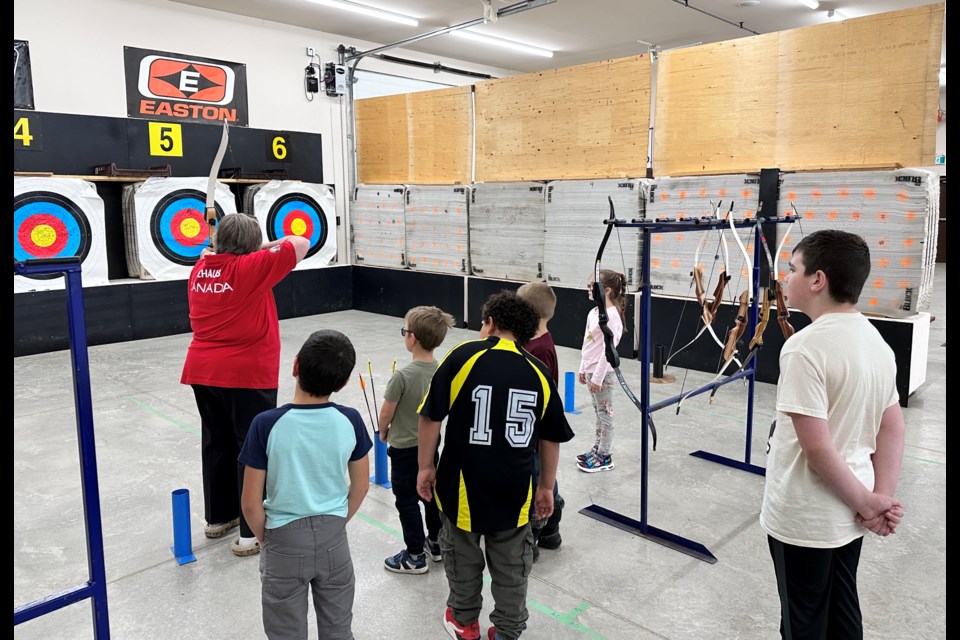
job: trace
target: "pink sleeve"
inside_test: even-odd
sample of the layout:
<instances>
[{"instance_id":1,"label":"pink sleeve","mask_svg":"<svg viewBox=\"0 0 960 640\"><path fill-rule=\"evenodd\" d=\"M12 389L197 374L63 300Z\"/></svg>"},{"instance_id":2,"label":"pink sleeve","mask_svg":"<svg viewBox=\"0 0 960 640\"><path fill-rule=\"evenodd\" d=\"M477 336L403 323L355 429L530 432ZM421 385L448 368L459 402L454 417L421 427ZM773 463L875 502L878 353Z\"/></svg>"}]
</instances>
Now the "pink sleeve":
<instances>
[{"instance_id":1,"label":"pink sleeve","mask_svg":"<svg viewBox=\"0 0 960 640\"><path fill-rule=\"evenodd\" d=\"M607 374L613 371L612 367L606 359L606 352L602 333L599 328L599 323L597 323L595 332L598 336L600 344L600 351L598 361L591 377L591 382L599 386L602 385L603 381ZM614 307L607 308L608 321L607 325L613 335L613 341L615 348L619 343L623 333L623 325L619 310Z\"/></svg>"}]
</instances>

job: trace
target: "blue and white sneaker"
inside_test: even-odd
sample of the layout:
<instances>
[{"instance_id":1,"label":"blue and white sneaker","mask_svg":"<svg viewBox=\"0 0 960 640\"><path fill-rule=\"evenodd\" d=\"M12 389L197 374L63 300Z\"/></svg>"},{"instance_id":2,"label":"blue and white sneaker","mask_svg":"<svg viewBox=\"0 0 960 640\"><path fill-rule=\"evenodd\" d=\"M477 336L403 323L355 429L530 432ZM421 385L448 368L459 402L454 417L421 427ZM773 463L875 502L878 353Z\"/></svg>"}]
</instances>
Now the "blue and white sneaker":
<instances>
[{"instance_id":1,"label":"blue and white sneaker","mask_svg":"<svg viewBox=\"0 0 960 640\"><path fill-rule=\"evenodd\" d=\"M426 562L426 554L421 554L418 556L413 556L405 549L394 556L385 559L384 564L385 568L389 571L398 573L415 574L422 574L427 572L429 568Z\"/></svg>"}]
</instances>

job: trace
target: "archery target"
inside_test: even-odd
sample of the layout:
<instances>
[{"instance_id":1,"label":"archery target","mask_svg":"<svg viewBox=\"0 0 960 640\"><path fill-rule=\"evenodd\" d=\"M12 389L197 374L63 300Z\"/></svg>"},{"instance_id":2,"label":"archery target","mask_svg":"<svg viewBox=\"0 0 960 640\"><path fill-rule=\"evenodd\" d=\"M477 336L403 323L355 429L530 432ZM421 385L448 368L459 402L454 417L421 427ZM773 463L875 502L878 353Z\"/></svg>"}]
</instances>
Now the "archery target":
<instances>
[{"instance_id":1,"label":"archery target","mask_svg":"<svg viewBox=\"0 0 960 640\"><path fill-rule=\"evenodd\" d=\"M128 233L128 253L135 252L136 260L127 260L140 266L138 277L151 277L157 280L173 280L186 279L204 248L210 245L209 231L205 218L207 178L150 178L136 186L133 193L132 226L135 230L135 243L129 241L133 239ZM218 220L227 213L236 213L235 197L228 187L218 182L215 189L215 205Z\"/></svg>"},{"instance_id":2,"label":"archery target","mask_svg":"<svg viewBox=\"0 0 960 640\"><path fill-rule=\"evenodd\" d=\"M14 177L14 259L18 261L73 257L79 257L81 261L81 278L83 286L101 286L109 283L107 266L103 202L92 183L77 179L49 178L18 178ZM14 292L63 289L66 279L58 275L22 276L14 275Z\"/></svg>"},{"instance_id":3,"label":"archery target","mask_svg":"<svg viewBox=\"0 0 960 640\"><path fill-rule=\"evenodd\" d=\"M297 265L296 270L327 266L337 254L335 204L332 190L327 185L305 183L293 181L272 181L261 186L253 196L255 217L259 220L267 240L272 241L286 236L295 235L310 239L310 247L304 259Z\"/></svg>"}]
</instances>

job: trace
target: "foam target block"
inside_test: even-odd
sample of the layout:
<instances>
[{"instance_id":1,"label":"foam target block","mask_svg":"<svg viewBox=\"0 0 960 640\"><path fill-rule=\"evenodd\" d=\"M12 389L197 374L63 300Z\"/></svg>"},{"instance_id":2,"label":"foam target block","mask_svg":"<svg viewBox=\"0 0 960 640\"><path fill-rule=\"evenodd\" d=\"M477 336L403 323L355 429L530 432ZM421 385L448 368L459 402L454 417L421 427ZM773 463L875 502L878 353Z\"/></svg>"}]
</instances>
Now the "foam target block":
<instances>
[{"instance_id":1,"label":"foam target block","mask_svg":"<svg viewBox=\"0 0 960 640\"><path fill-rule=\"evenodd\" d=\"M895 318L913 315L928 308L934 270L939 212L939 176L926 169L910 168L883 171L799 172L784 174L778 207L780 216L797 215L798 219L778 257L779 277L783 277L793 247L806 235L821 229L838 229L858 234L868 243L872 268L857 305L860 312Z\"/></svg>"},{"instance_id":2,"label":"foam target block","mask_svg":"<svg viewBox=\"0 0 960 640\"><path fill-rule=\"evenodd\" d=\"M735 305L739 292L750 286L753 263L753 232L749 229L680 232L657 232L651 234L650 279L653 292L662 295L674 295L695 299L694 281L692 276L695 263L704 269L704 286L713 291L723 273L730 277L723 296L725 302ZM709 217L725 219L730 214L735 221L755 219L759 197L759 176L747 174L659 178L651 182L646 210L647 220L664 218L680 220ZM751 259L746 258L740 248L741 243Z\"/></svg>"},{"instance_id":3,"label":"foam target block","mask_svg":"<svg viewBox=\"0 0 960 640\"><path fill-rule=\"evenodd\" d=\"M470 263L473 274L483 277L508 280L529 281L543 278L544 248L545 184L536 182L512 182L508 183L478 183L471 188L469 221Z\"/></svg>"},{"instance_id":4,"label":"foam target block","mask_svg":"<svg viewBox=\"0 0 960 640\"><path fill-rule=\"evenodd\" d=\"M272 241L286 236L295 235L309 238L310 246L305 258L295 268L301 270L328 266L337 255L335 200L332 189L328 185L274 180L261 186L253 196L253 212L260 223L266 239Z\"/></svg>"},{"instance_id":5,"label":"foam target block","mask_svg":"<svg viewBox=\"0 0 960 640\"><path fill-rule=\"evenodd\" d=\"M45 177L14 177L14 260L19 261L74 257L81 258L81 279L83 287L109 285L104 219L104 204L92 183L77 179ZM52 275L27 277L14 275L14 292L38 291L64 289L65 277Z\"/></svg>"},{"instance_id":6,"label":"foam target block","mask_svg":"<svg viewBox=\"0 0 960 640\"><path fill-rule=\"evenodd\" d=\"M470 273L468 239L469 232L467 187L456 185L407 185L404 215L405 223L407 265L412 269L442 273L463 274Z\"/></svg>"},{"instance_id":7,"label":"foam target block","mask_svg":"<svg viewBox=\"0 0 960 640\"><path fill-rule=\"evenodd\" d=\"M608 179L604 180L575 180L553 181L547 184L545 215L544 262L544 278L551 285L583 289L594 272L597 250L608 227L602 223L610 216L610 200L612 200L615 218L629 221L644 218L647 191L650 179ZM641 237L638 228L614 228L603 257L602 268L608 268L624 274L628 291L637 292L641 283L640 265Z\"/></svg>"},{"instance_id":8,"label":"foam target block","mask_svg":"<svg viewBox=\"0 0 960 640\"><path fill-rule=\"evenodd\" d=\"M397 268L407 268L407 261L405 251L405 199L406 187L402 185L359 185L355 191L354 201L350 209L350 219L354 260L355 264L366 266L377 266Z\"/></svg>"},{"instance_id":9,"label":"foam target block","mask_svg":"<svg viewBox=\"0 0 960 640\"><path fill-rule=\"evenodd\" d=\"M210 245L209 229L205 219L207 177L151 178L136 184L131 197L125 197L125 202L132 205L131 216L125 215L125 219L133 218L128 227L136 232L127 234L128 265L132 263L139 266L139 277L160 280L185 280L205 247ZM226 185L218 182L215 189L215 206L218 220L224 215L237 212L234 195Z\"/></svg>"}]
</instances>

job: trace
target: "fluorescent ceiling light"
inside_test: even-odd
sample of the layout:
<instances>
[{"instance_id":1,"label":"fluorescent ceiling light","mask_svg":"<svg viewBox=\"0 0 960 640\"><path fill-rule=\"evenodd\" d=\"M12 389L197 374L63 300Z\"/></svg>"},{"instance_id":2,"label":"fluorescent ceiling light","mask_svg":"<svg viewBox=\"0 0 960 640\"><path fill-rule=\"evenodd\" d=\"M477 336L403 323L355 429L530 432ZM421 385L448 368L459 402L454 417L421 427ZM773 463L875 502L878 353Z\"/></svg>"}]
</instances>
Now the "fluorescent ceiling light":
<instances>
[{"instance_id":1,"label":"fluorescent ceiling light","mask_svg":"<svg viewBox=\"0 0 960 640\"><path fill-rule=\"evenodd\" d=\"M819 0L797 0L802 4L812 10L818 9L819 5Z\"/></svg>"},{"instance_id":2,"label":"fluorescent ceiling light","mask_svg":"<svg viewBox=\"0 0 960 640\"><path fill-rule=\"evenodd\" d=\"M550 50L528 45L505 39L476 33L465 29L458 29L460 30L450 31L451 35L478 42L510 49L521 52L544 57L552 58L554 52Z\"/></svg>"},{"instance_id":3,"label":"fluorescent ceiling light","mask_svg":"<svg viewBox=\"0 0 960 640\"><path fill-rule=\"evenodd\" d=\"M348 11L367 16L408 26L419 26L418 20L412 17L373 7L362 3L344 0L306 0L309 2L332 8Z\"/></svg>"}]
</instances>

